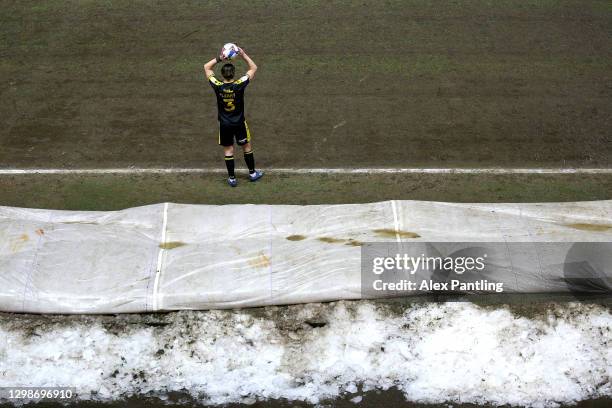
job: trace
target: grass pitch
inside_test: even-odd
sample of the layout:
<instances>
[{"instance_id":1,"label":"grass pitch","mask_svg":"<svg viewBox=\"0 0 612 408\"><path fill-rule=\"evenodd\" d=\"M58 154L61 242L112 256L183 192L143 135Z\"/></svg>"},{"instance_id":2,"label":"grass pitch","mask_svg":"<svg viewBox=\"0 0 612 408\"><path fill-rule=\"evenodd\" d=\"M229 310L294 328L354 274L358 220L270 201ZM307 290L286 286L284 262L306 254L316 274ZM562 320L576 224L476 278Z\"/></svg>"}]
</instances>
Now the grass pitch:
<instances>
[{"instance_id":1,"label":"grass pitch","mask_svg":"<svg viewBox=\"0 0 612 408\"><path fill-rule=\"evenodd\" d=\"M612 98L610 29L612 9L608 0L513 0L324 2L319 0L250 2L188 1L161 3L125 0L89 1L66 0L2 2L0 20L0 118L0 164L4 167L222 167L222 151L217 145L216 103L201 68L227 40L243 45L261 68L246 93L247 119L253 132L256 160L264 167L573 167L611 167Z\"/></svg>"},{"instance_id":2,"label":"grass pitch","mask_svg":"<svg viewBox=\"0 0 612 408\"><path fill-rule=\"evenodd\" d=\"M389 174L323 175L318 174L302 175L290 175L266 174L263 179L254 183L248 181L245 174L238 173L239 186L231 189L222 174L119 175L34 175L0 176L1 205L76 210L115 210L136 206L165 202L204 204L335 204L373 202L393 199L468 202L543 202L595 200L612 199L612 175L517 175Z\"/></svg>"}]
</instances>

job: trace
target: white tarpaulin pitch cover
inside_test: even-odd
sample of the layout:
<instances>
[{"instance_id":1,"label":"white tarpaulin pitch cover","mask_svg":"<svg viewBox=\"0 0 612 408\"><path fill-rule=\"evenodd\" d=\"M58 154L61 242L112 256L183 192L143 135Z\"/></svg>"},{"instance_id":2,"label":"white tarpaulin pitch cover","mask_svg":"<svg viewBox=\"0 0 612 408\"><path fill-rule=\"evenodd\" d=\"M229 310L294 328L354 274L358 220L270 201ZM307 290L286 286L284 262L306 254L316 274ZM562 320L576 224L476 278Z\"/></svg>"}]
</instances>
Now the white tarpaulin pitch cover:
<instances>
[{"instance_id":1,"label":"white tarpaulin pitch cover","mask_svg":"<svg viewBox=\"0 0 612 408\"><path fill-rule=\"evenodd\" d=\"M529 292L610 291L612 263L612 201L533 204L465 204L407 201L389 201L369 204L292 206L288 205L201 205L161 204L110 212L80 212L0 207L0 311L44 313L120 313L188 309L228 308L363 298L362 252L373 243L416 244L425 254L433 248L426 243L502 243L507 256L503 259L498 257L487 276L490 281L506 282L509 291ZM518 249L509 244L516 243L559 243L555 246L524 245Z\"/></svg>"}]
</instances>

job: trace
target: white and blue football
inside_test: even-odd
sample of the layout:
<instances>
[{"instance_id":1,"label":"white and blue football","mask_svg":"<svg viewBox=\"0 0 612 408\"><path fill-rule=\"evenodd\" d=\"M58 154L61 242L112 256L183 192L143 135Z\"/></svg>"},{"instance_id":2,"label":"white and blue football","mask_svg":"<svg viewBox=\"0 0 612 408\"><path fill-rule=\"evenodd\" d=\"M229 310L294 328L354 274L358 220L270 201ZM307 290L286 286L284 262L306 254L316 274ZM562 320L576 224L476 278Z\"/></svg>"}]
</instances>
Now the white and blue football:
<instances>
[{"instance_id":1,"label":"white and blue football","mask_svg":"<svg viewBox=\"0 0 612 408\"><path fill-rule=\"evenodd\" d=\"M236 57L239 53L239 49L237 45L233 43L227 43L222 47L221 54L224 59L232 59Z\"/></svg>"}]
</instances>

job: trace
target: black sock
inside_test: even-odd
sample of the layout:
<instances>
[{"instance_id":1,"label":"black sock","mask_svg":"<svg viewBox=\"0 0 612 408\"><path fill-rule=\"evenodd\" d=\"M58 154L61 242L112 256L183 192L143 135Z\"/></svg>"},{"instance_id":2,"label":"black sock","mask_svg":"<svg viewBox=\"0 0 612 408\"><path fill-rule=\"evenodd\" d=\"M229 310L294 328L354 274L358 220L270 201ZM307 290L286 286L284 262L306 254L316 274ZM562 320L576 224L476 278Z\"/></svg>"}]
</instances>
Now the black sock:
<instances>
[{"instance_id":1,"label":"black sock","mask_svg":"<svg viewBox=\"0 0 612 408\"><path fill-rule=\"evenodd\" d=\"M255 165L253 153L253 150L247 152L245 150L244 155L245 161L248 167L249 171L250 175L251 174L255 172Z\"/></svg>"},{"instance_id":2,"label":"black sock","mask_svg":"<svg viewBox=\"0 0 612 408\"><path fill-rule=\"evenodd\" d=\"M225 156L225 163L227 168L228 174L230 178L235 178L235 171L234 173L235 166L234 157L233 155L231 156Z\"/></svg>"}]
</instances>

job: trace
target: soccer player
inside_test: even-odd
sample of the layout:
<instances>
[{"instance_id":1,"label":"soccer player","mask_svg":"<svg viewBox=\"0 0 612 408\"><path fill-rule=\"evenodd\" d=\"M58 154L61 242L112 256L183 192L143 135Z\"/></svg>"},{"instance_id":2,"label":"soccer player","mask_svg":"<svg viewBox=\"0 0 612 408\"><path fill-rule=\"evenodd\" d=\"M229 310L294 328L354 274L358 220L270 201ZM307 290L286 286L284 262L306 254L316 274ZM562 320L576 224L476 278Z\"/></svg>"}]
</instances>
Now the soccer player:
<instances>
[{"instance_id":1,"label":"soccer player","mask_svg":"<svg viewBox=\"0 0 612 408\"><path fill-rule=\"evenodd\" d=\"M249 170L249 181L255 181L263 177L263 172L255 169L255 165L250 132L244 114L244 91L246 87L253 78L257 70L257 66L244 50L239 48L239 54L248 65L248 70L245 75L234 81L235 67L232 63L225 63L221 68L222 82L215 78L213 69L216 64L224 60L222 56L213 59L204 65L205 74L216 95L218 110L218 119L220 123L219 138L219 144L224 148L224 156L229 178L228 183L232 188L238 184L235 176L234 149L234 137L237 144L242 147L245 160Z\"/></svg>"}]
</instances>

